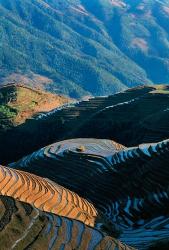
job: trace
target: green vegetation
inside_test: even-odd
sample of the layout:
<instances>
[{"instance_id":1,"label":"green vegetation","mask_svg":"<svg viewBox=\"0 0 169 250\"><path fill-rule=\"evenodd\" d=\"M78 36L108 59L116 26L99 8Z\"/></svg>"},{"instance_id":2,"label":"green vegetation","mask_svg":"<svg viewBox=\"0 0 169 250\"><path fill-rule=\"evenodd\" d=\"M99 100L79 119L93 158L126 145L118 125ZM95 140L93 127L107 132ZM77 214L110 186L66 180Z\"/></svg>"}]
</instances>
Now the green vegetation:
<instances>
[{"instance_id":1,"label":"green vegetation","mask_svg":"<svg viewBox=\"0 0 169 250\"><path fill-rule=\"evenodd\" d=\"M16 110L11 108L11 107L3 105L1 105L0 108L0 119L5 118L12 118L16 116L17 115L17 111Z\"/></svg>"},{"instance_id":2,"label":"green vegetation","mask_svg":"<svg viewBox=\"0 0 169 250\"><path fill-rule=\"evenodd\" d=\"M104 95L116 92L126 88L143 84L162 83L169 83L169 69L168 65L169 49L168 34L169 36L169 25L168 27L169 16L165 7L169 6L167 2L162 5L157 1L151 0L147 2L126 0L123 1L123 7L118 7L114 5L108 0L99 0L95 1L81 0L61 1L45 0L41 1L27 0L0 0L0 78L3 83L4 78L15 72L16 73L26 75L32 72L49 78L54 81L43 86L53 92L59 92L75 97L92 94L93 95Z\"/></svg>"},{"instance_id":3,"label":"green vegetation","mask_svg":"<svg viewBox=\"0 0 169 250\"><path fill-rule=\"evenodd\" d=\"M12 83L12 85L0 88L0 129L1 133L2 131L22 123L26 121L25 120L29 118L35 114L41 111L48 111L61 105L68 102L69 100L68 98L61 96L59 96L46 92L20 85L13 85Z\"/></svg>"}]
</instances>

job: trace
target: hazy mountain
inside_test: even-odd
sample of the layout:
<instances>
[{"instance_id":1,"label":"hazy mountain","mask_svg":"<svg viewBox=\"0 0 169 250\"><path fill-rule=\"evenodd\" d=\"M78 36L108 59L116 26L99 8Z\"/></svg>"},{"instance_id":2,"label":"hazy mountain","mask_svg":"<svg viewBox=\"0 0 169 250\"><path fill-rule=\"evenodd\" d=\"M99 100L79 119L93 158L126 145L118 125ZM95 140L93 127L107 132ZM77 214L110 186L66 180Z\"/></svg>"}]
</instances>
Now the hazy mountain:
<instances>
[{"instance_id":1,"label":"hazy mountain","mask_svg":"<svg viewBox=\"0 0 169 250\"><path fill-rule=\"evenodd\" d=\"M32 80L32 75L39 74L46 79L47 84L44 84L44 88L52 91L64 93L74 97L78 97L84 95L103 95L112 93L133 86L142 84L161 83L169 83L169 28L168 24L169 18L169 1L145 0L139 0L135 1L129 0L69 0L63 1L57 0L0 0L0 72L1 82L7 82L11 79L15 80L16 75L22 76L21 80L26 77ZM35 80L35 85L38 84Z\"/></svg>"}]
</instances>

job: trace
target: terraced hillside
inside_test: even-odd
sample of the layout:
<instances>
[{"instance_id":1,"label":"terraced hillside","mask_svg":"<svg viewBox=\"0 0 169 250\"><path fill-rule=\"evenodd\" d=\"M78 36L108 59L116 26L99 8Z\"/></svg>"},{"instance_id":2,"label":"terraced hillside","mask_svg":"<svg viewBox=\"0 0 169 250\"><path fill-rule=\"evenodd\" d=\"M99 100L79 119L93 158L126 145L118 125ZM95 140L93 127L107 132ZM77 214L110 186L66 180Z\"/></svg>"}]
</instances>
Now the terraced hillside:
<instances>
[{"instance_id":1,"label":"terraced hillside","mask_svg":"<svg viewBox=\"0 0 169 250\"><path fill-rule=\"evenodd\" d=\"M40 209L44 211L55 213L55 214L67 217L81 221L88 225L93 226L96 224L97 217L99 217L99 214L92 204L85 200L81 198L76 194L60 186L53 182L25 172L14 170L0 166L0 194L2 195L9 196L21 201L31 204L35 207Z\"/></svg>"},{"instance_id":2,"label":"terraced hillside","mask_svg":"<svg viewBox=\"0 0 169 250\"><path fill-rule=\"evenodd\" d=\"M99 97L53 109L49 112L39 112L23 123L7 131L1 130L0 159L9 162L13 159L21 159L10 164L6 167L0 166L0 194L2 198L2 226L7 224L0 232L0 243L5 246L11 246L11 241L7 241L3 234L7 235L8 231L15 238L11 249L37 249L42 243L44 250L47 244L49 249L64 249L72 250L76 249L87 250L100 249L106 250L127 249L126 245L141 250L159 250L167 249L169 242L169 173L168 169L169 159L169 138L156 143L157 139L168 138L168 115L169 86L159 85L154 87L141 87L128 90L109 97ZM109 140L114 137L123 142L128 141L125 145ZM104 136L110 139L80 138L81 135L101 138ZM47 240L43 246L43 232L48 232ZM74 135L80 139L73 139L58 141L62 138L72 138ZM38 150L27 156L20 157L37 148ZM138 146L126 147L137 142ZM54 144L45 145L56 140ZM138 143L146 141L155 143ZM28 205L22 205L24 201Z\"/></svg>"},{"instance_id":3,"label":"terraced hillside","mask_svg":"<svg viewBox=\"0 0 169 250\"><path fill-rule=\"evenodd\" d=\"M24 123L14 129L0 134L0 139L4 145L8 145L8 149L0 145L0 157L1 161L5 164L19 159L24 155L28 154L42 147L57 141L63 140L65 138L72 138L79 127L80 127L92 118L93 115L103 110L107 107L116 105L119 103L128 102L132 99L138 98L143 96L156 89L153 87L138 87L140 88L133 89L114 95L107 97L98 97L90 99L87 101L83 101L78 103L74 105L68 105L61 109L55 109L50 112L41 112ZM114 138L110 133L108 138ZM119 127L115 130L118 131ZM99 126L100 123L96 124ZM86 135L86 132L83 134ZM92 127L91 132L92 134Z\"/></svg>"},{"instance_id":4,"label":"terraced hillside","mask_svg":"<svg viewBox=\"0 0 169 250\"><path fill-rule=\"evenodd\" d=\"M72 220L68 218L58 216L50 213L46 213L39 210L26 203L20 202L10 197L0 196L0 238L1 250L13 249L18 250L28 249L35 250L39 249L44 250L51 249L55 250L62 249L66 249L70 250L77 249L82 250L86 249L93 250L91 249L102 250L135 250L132 248L130 248L124 245L117 240L108 236L104 236L101 232L96 229L89 227L77 220Z\"/></svg>"},{"instance_id":5,"label":"terraced hillside","mask_svg":"<svg viewBox=\"0 0 169 250\"><path fill-rule=\"evenodd\" d=\"M169 118L168 114L169 110L169 86L160 85L155 87L155 89L146 94L137 97L132 99L128 102L117 103L116 105L108 106L93 115L91 119L87 120L84 124L77 128L77 131L73 132L72 137L81 137L108 138L112 138L117 141L125 145L130 146L136 145L140 143L152 142L156 142L160 140L169 138L168 125L169 127Z\"/></svg>"},{"instance_id":6,"label":"terraced hillside","mask_svg":"<svg viewBox=\"0 0 169 250\"><path fill-rule=\"evenodd\" d=\"M141 143L154 142L169 138L168 128L169 122L168 114L169 104L169 87L166 85L158 85L153 87L139 87L107 97L100 97L92 98L87 101L85 101L55 109L50 112L41 112L31 118L26 120L26 122L7 132L0 133L0 140L4 143L0 145L0 158L2 163L5 164L15 161L24 156L42 147L61 140L73 138L102 138L113 139L122 144L128 146L133 146ZM7 147L2 146L7 144Z\"/></svg>"},{"instance_id":7,"label":"terraced hillside","mask_svg":"<svg viewBox=\"0 0 169 250\"><path fill-rule=\"evenodd\" d=\"M95 207L105 215L114 225L115 230L119 238L123 242L136 248L145 250L150 249L160 249L158 248L151 248L155 245L159 245L168 240L169 234L169 196L168 189L169 177L168 173L169 155L169 140L151 144L143 144L137 147L127 148L108 140L82 139L77 139L54 144L38 151L31 155L22 159L18 162L10 165L10 167L14 167L20 170L24 170L44 176L72 190L93 203ZM169 246L167 241L165 247Z\"/></svg>"},{"instance_id":8,"label":"terraced hillside","mask_svg":"<svg viewBox=\"0 0 169 250\"><path fill-rule=\"evenodd\" d=\"M9 84L0 88L0 132L2 129L2 131L25 122L25 120L31 117L35 114L42 111L45 112L49 111L62 105L69 102L71 100L70 99L63 96L56 95L36 89L32 89L23 85L17 84Z\"/></svg>"}]
</instances>

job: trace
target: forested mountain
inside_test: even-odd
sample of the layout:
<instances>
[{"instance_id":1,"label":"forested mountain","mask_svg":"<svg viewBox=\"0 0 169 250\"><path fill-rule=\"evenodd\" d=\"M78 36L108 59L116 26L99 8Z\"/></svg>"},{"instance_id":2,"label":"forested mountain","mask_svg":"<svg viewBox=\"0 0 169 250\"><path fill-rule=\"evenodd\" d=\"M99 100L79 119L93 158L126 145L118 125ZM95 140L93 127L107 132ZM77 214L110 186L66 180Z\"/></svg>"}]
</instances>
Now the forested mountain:
<instances>
[{"instance_id":1,"label":"forested mountain","mask_svg":"<svg viewBox=\"0 0 169 250\"><path fill-rule=\"evenodd\" d=\"M68 94L72 97L78 97L92 95L104 95L114 93L128 87L144 84L161 83L165 84L169 82L169 28L168 24L169 18L169 1L145 0L67 0L63 1L59 0L0 0L0 75L1 83L18 80L29 82L37 86L39 81L44 88L53 92Z\"/></svg>"}]
</instances>

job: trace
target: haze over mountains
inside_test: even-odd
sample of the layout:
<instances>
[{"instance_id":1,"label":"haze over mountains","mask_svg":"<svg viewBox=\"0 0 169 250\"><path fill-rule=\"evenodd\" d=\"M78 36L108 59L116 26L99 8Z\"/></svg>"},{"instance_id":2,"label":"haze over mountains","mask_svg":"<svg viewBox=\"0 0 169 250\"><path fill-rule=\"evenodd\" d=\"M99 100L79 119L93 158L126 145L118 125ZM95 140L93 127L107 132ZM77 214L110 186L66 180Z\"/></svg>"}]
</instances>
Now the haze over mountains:
<instances>
[{"instance_id":1,"label":"haze over mountains","mask_svg":"<svg viewBox=\"0 0 169 250\"><path fill-rule=\"evenodd\" d=\"M1 83L5 83L13 81L22 81L32 85L40 86L53 92L67 94L73 97L78 97L92 95L104 95L116 92L126 88L142 84L165 83L169 83L169 43L168 39L169 33L169 1L146 0L142 1L123 0L73 0L69 1L41 0L0 0L0 75Z\"/></svg>"}]
</instances>

